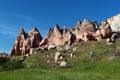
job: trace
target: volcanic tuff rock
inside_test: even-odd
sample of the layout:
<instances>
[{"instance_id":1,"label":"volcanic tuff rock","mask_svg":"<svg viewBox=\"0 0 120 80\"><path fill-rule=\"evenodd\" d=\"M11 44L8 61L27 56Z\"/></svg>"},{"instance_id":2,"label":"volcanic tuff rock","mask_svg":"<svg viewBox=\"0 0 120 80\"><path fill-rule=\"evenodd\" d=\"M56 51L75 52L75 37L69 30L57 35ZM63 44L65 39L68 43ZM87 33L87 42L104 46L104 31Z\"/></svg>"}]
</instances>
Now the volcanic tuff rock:
<instances>
[{"instance_id":1,"label":"volcanic tuff rock","mask_svg":"<svg viewBox=\"0 0 120 80\"><path fill-rule=\"evenodd\" d=\"M59 26L57 24L52 31L49 32L51 32L47 38L49 42L49 44L54 44L59 45L64 43L64 39L60 30Z\"/></svg>"},{"instance_id":2,"label":"volcanic tuff rock","mask_svg":"<svg viewBox=\"0 0 120 80\"><path fill-rule=\"evenodd\" d=\"M107 20L111 27L113 31L120 31L120 14L119 14L115 16L110 18Z\"/></svg>"},{"instance_id":3,"label":"volcanic tuff rock","mask_svg":"<svg viewBox=\"0 0 120 80\"><path fill-rule=\"evenodd\" d=\"M39 47L39 43L41 42L42 38L38 30L36 29L38 28L35 28L28 33L25 33L24 29L22 28L18 34L18 35L17 39L16 39L13 47L10 53L10 56L17 55L24 55L28 53L30 53L30 49L32 48L36 48Z\"/></svg>"},{"instance_id":4,"label":"volcanic tuff rock","mask_svg":"<svg viewBox=\"0 0 120 80\"><path fill-rule=\"evenodd\" d=\"M114 17L107 20L103 20L105 21L101 22L101 24L97 24L97 22L96 21L92 22L89 21L85 19L81 22L82 21L78 21L75 26L68 29L67 29L65 25L63 29L60 29L59 25L57 25L53 28L49 28L47 35L46 34L45 38L42 38L38 30L36 29L38 28L35 28L29 32L27 33L25 32L23 28L22 28L18 34L18 36L15 42L10 54L11 56L16 55L23 55L30 54L30 50L36 48L41 48L39 49L43 48L47 49L49 48L50 50L52 45L53 46L57 47L59 45L68 44L65 46L70 46L75 43L83 41L87 41L94 40L99 41L104 38L104 39L111 38L113 33L112 29L110 28L114 26L116 27L116 26L120 20L118 19L120 19L120 15L118 15ZM32 53L34 53L33 51Z\"/></svg>"}]
</instances>

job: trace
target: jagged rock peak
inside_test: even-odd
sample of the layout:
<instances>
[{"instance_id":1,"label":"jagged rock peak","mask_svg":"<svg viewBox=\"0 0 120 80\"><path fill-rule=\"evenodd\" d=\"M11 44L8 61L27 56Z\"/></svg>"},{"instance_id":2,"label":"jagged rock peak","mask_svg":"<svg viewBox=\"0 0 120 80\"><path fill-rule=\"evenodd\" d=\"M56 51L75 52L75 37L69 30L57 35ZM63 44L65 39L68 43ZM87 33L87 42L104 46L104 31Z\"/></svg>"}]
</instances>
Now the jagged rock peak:
<instances>
[{"instance_id":1,"label":"jagged rock peak","mask_svg":"<svg viewBox=\"0 0 120 80\"><path fill-rule=\"evenodd\" d=\"M65 26L64 25L62 33L64 37L67 32L67 27Z\"/></svg>"},{"instance_id":2,"label":"jagged rock peak","mask_svg":"<svg viewBox=\"0 0 120 80\"><path fill-rule=\"evenodd\" d=\"M33 29L34 33L36 31L39 35L38 36L41 42L42 38L42 37L38 29L36 28L38 27L34 27Z\"/></svg>"},{"instance_id":3,"label":"jagged rock peak","mask_svg":"<svg viewBox=\"0 0 120 80\"><path fill-rule=\"evenodd\" d=\"M67 32L67 27L65 25L63 28L63 32Z\"/></svg>"},{"instance_id":4,"label":"jagged rock peak","mask_svg":"<svg viewBox=\"0 0 120 80\"><path fill-rule=\"evenodd\" d=\"M24 28L20 28L22 29L19 31L19 34L25 34Z\"/></svg>"},{"instance_id":5,"label":"jagged rock peak","mask_svg":"<svg viewBox=\"0 0 120 80\"><path fill-rule=\"evenodd\" d=\"M56 23L56 27L55 25L54 30L60 30L58 23L57 25Z\"/></svg>"},{"instance_id":6,"label":"jagged rock peak","mask_svg":"<svg viewBox=\"0 0 120 80\"><path fill-rule=\"evenodd\" d=\"M81 21L78 21L76 24L76 28L79 28L81 25Z\"/></svg>"},{"instance_id":7,"label":"jagged rock peak","mask_svg":"<svg viewBox=\"0 0 120 80\"><path fill-rule=\"evenodd\" d=\"M48 31L52 31L52 30L51 26L48 30Z\"/></svg>"},{"instance_id":8,"label":"jagged rock peak","mask_svg":"<svg viewBox=\"0 0 120 80\"><path fill-rule=\"evenodd\" d=\"M33 36L33 33L35 33L39 34L39 37L42 38L42 37L38 29L36 28L38 27L34 27L33 29L28 32L29 37L30 36Z\"/></svg>"},{"instance_id":9,"label":"jagged rock peak","mask_svg":"<svg viewBox=\"0 0 120 80\"><path fill-rule=\"evenodd\" d=\"M85 32L83 31L91 32L95 32L96 28L95 30L95 24L94 23L89 21L86 19L84 19L81 25L80 30L80 31Z\"/></svg>"},{"instance_id":10,"label":"jagged rock peak","mask_svg":"<svg viewBox=\"0 0 120 80\"><path fill-rule=\"evenodd\" d=\"M61 35L62 33L61 29L59 27L57 23L56 26L54 28L53 33L56 35Z\"/></svg>"},{"instance_id":11,"label":"jagged rock peak","mask_svg":"<svg viewBox=\"0 0 120 80\"><path fill-rule=\"evenodd\" d=\"M68 28L64 25L63 29L67 29Z\"/></svg>"},{"instance_id":12,"label":"jagged rock peak","mask_svg":"<svg viewBox=\"0 0 120 80\"><path fill-rule=\"evenodd\" d=\"M89 20L85 19L84 18L83 22L89 22Z\"/></svg>"},{"instance_id":13,"label":"jagged rock peak","mask_svg":"<svg viewBox=\"0 0 120 80\"><path fill-rule=\"evenodd\" d=\"M54 29L50 28L49 27L48 32L46 36L48 38L52 35L53 31L53 30Z\"/></svg>"},{"instance_id":14,"label":"jagged rock peak","mask_svg":"<svg viewBox=\"0 0 120 80\"><path fill-rule=\"evenodd\" d=\"M18 40L22 39L26 39L27 34L26 33L24 29L25 28L21 28L21 29L18 34L17 38Z\"/></svg>"},{"instance_id":15,"label":"jagged rock peak","mask_svg":"<svg viewBox=\"0 0 120 80\"><path fill-rule=\"evenodd\" d=\"M35 31L39 32L37 28L38 27L34 27L34 28L31 30L35 32Z\"/></svg>"},{"instance_id":16,"label":"jagged rock peak","mask_svg":"<svg viewBox=\"0 0 120 80\"><path fill-rule=\"evenodd\" d=\"M88 25L90 25L92 23L86 19L85 18L82 22L81 27Z\"/></svg>"},{"instance_id":17,"label":"jagged rock peak","mask_svg":"<svg viewBox=\"0 0 120 80\"><path fill-rule=\"evenodd\" d=\"M50 28L48 29L48 33L50 33L54 31L52 30L54 29Z\"/></svg>"}]
</instances>

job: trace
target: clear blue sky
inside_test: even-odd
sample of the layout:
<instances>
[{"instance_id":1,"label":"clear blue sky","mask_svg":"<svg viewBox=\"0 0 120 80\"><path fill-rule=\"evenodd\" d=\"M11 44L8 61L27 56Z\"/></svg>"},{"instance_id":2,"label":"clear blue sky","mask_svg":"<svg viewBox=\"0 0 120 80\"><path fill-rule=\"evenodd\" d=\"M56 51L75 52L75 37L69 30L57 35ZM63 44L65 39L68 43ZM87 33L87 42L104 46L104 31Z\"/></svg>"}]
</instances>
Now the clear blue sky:
<instances>
[{"instance_id":1,"label":"clear blue sky","mask_svg":"<svg viewBox=\"0 0 120 80\"><path fill-rule=\"evenodd\" d=\"M116 15L120 12L120 0L0 0L0 52L9 52L12 47L17 35L22 26L26 31L27 32L35 26L37 26L42 36L45 36L49 27L54 27L56 23L57 24L59 24L62 28L65 24L67 27L74 26L78 20L83 20L84 18L88 19L92 21L97 20L95 21L101 22L101 21L110 17Z\"/></svg>"}]
</instances>

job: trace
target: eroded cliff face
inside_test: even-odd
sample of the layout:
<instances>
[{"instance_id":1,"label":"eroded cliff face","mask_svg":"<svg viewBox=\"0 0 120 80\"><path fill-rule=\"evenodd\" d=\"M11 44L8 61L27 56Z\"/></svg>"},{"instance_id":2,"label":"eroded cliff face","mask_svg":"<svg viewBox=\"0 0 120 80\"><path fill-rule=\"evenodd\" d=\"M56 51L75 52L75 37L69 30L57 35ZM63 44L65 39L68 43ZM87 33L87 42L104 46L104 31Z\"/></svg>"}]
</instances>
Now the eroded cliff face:
<instances>
[{"instance_id":1,"label":"eroded cliff face","mask_svg":"<svg viewBox=\"0 0 120 80\"><path fill-rule=\"evenodd\" d=\"M48 40L48 45L63 45L67 41L69 43L69 45L71 45L71 42L73 43L74 40L75 40L75 37L74 34L68 30L68 31L66 27L63 28L63 29L60 29L59 26L57 25L53 29L49 29L48 33L47 35L46 38ZM72 40L73 40L73 41Z\"/></svg>"},{"instance_id":2,"label":"eroded cliff face","mask_svg":"<svg viewBox=\"0 0 120 80\"><path fill-rule=\"evenodd\" d=\"M57 24L54 28L54 29L51 30L51 32L47 38L49 42L49 44L52 44L59 45L64 43L64 39L62 35L62 31L61 33L59 26Z\"/></svg>"},{"instance_id":3,"label":"eroded cliff face","mask_svg":"<svg viewBox=\"0 0 120 80\"><path fill-rule=\"evenodd\" d=\"M38 30L36 29L38 28L35 28L28 33L25 32L23 28L22 28L18 34L17 38L14 43L14 45L10 53L10 56L17 55L24 55L30 53L30 49L32 48L36 48L39 47L39 43L41 42L42 38Z\"/></svg>"},{"instance_id":4,"label":"eroded cliff face","mask_svg":"<svg viewBox=\"0 0 120 80\"><path fill-rule=\"evenodd\" d=\"M115 31L120 31L120 14L117 15L112 17L107 20L110 25L112 30Z\"/></svg>"},{"instance_id":5,"label":"eroded cliff face","mask_svg":"<svg viewBox=\"0 0 120 80\"><path fill-rule=\"evenodd\" d=\"M86 19L82 21L78 21L74 27L67 29L67 28L65 25L62 30L59 26L60 25L57 25L53 28L49 28L47 35L43 39L39 32L37 28L35 28L27 33L23 30L25 29L21 29L16 40L15 41L15 42L10 54L11 56L16 55L23 55L23 56L27 54L32 53L33 52L29 52L31 51L35 48L44 48L48 49L48 48L56 46L65 44L66 43L70 46L75 43L83 41L88 41L92 40L99 41L104 38L105 39L110 38L113 33L112 28L111 30L111 25L113 29L114 25L114 24L118 24L116 22L116 20L119 20L120 16L119 14L116 19L116 16L110 19L106 20L104 20L104 21L100 23L102 24L97 24L97 22L93 22L86 20ZM53 46L50 45L55 45Z\"/></svg>"}]
</instances>

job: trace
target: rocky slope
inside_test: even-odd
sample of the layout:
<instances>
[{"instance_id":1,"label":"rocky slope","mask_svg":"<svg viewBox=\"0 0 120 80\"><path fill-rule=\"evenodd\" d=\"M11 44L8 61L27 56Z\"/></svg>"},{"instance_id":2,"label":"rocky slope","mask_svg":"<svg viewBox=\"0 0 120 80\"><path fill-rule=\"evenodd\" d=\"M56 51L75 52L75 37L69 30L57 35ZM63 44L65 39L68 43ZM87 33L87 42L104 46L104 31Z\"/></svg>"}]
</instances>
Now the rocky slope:
<instances>
[{"instance_id":1,"label":"rocky slope","mask_svg":"<svg viewBox=\"0 0 120 80\"><path fill-rule=\"evenodd\" d=\"M119 20L120 16L118 15L113 18L107 20L103 20L105 21L101 22L101 24L97 24L97 22L93 22L86 20L86 19L81 22L79 20L75 26L69 29L68 30L65 26L63 29L60 29L59 25L57 25L52 29L51 27L48 32L48 33L45 38L42 38L37 28L35 28L27 33L23 30L25 29L21 29L19 33L18 32L18 36L10 53L10 56L19 55L23 55L23 56L31 54L33 54L33 53L42 49L44 49L48 50L52 48L58 48L59 46L60 45L67 44L68 47L70 47L70 46L79 42L84 41L86 42L91 40L100 41L102 39L107 39L107 44L112 44L114 41L116 37L114 37L118 34L113 33L113 30L112 31L111 27L113 28L114 24L113 26L114 22L116 25L118 23L115 23L116 21L115 20L118 20ZM115 17L115 19L114 21L114 19Z\"/></svg>"}]
</instances>

